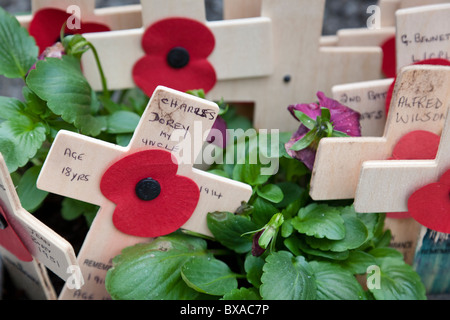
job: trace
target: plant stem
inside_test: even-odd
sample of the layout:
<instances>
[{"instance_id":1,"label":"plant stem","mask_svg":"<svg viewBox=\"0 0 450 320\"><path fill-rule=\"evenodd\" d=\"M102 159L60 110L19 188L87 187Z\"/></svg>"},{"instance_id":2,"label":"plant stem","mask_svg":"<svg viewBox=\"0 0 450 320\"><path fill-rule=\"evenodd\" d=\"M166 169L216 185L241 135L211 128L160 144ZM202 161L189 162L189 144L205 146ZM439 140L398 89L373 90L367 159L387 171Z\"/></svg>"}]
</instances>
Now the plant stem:
<instances>
[{"instance_id":1,"label":"plant stem","mask_svg":"<svg viewBox=\"0 0 450 320\"><path fill-rule=\"evenodd\" d=\"M94 55L99 71L101 79L103 91L104 96L109 99L110 99L110 93L107 87L107 81L102 68L101 63L99 58L98 53L95 47L91 42L87 42L87 44L92 51Z\"/></svg>"}]
</instances>

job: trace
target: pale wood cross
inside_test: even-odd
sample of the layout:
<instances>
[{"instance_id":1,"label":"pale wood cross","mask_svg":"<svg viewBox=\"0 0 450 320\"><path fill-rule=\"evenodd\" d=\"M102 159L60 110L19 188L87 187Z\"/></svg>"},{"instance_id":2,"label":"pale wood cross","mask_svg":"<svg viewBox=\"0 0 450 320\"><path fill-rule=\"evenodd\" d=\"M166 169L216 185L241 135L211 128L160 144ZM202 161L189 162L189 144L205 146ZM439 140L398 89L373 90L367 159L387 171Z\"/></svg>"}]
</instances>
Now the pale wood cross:
<instances>
[{"instance_id":1,"label":"pale wood cross","mask_svg":"<svg viewBox=\"0 0 450 320\"><path fill-rule=\"evenodd\" d=\"M392 77L388 79L384 79L337 85L332 87L333 98L348 107L359 112L361 115L360 121L361 127L361 136L368 137L380 137L383 135L386 121L386 113L385 108L386 98L389 88L393 81Z\"/></svg>"},{"instance_id":2,"label":"pale wood cross","mask_svg":"<svg viewBox=\"0 0 450 320\"><path fill-rule=\"evenodd\" d=\"M395 36L396 28L396 15L397 11L402 9L416 7L438 4L448 3L448 0L379 0L377 4L379 15L373 17L379 20L379 28L370 29L368 28L351 28L338 30L336 40L336 46L349 46L380 45L390 37ZM420 7L418 10L422 10ZM368 12L368 17L370 13Z\"/></svg>"},{"instance_id":3,"label":"pale wood cross","mask_svg":"<svg viewBox=\"0 0 450 320\"><path fill-rule=\"evenodd\" d=\"M398 130L390 130L389 125L398 125L397 119L388 117L384 130L384 139L390 138L389 147L382 152L376 148L372 147L372 142L366 144L364 138L345 138L341 139L331 138L322 139L319 145L311 182L311 195L315 200L338 199L354 199L359 177L360 169L363 162L370 160L384 160L390 156L391 150L400 136L392 133ZM445 15L437 14L441 12L450 13L449 5L445 4L397 10L398 19L396 41L401 41L405 34L408 37L417 33L430 37L441 32L441 20L446 21ZM424 50L423 44L418 45L413 41L407 45L397 46L397 56L410 56L411 52L417 55ZM427 128L429 124L420 122L415 122L403 127L398 133L404 134L411 130L417 130L421 123ZM450 48L450 41L439 41L439 47L433 47L433 50L446 51ZM429 131L439 133L442 128L443 120L430 126ZM377 105L380 113L385 111L385 106L380 99ZM355 103L352 107L357 111L364 109L363 105ZM393 96L391 107L399 104ZM373 143L379 143L381 137L370 137L378 141ZM330 166L329 161L333 157L335 165ZM407 46L415 49L412 51L404 51ZM418 113L425 113L428 109L420 109ZM407 110L397 108L394 113ZM354 87L366 85L353 83ZM397 99L404 95L397 92ZM432 78L428 85L436 80ZM340 169L335 171L337 165ZM417 23L419 18L422 23ZM343 159L338 155L344 155ZM400 84L398 88L403 88ZM442 108L447 108L446 104ZM445 110L440 112L445 114Z\"/></svg>"},{"instance_id":4,"label":"pale wood cross","mask_svg":"<svg viewBox=\"0 0 450 320\"><path fill-rule=\"evenodd\" d=\"M320 40L323 21L324 0L311 1L307 0L262 1L261 16L251 18L210 21L206 22L204 0L194 0L179 1L171 0L142 0L143 28L85 35L87 39L96 46L110 89L122 89L135 87L132 75L133 66L144 54L141 44L141 38L146 28L158 20L169 17L186 17L204 23L214 35L216 45L208 60L214 67L217 79L216 85L206 94L209 100L219 100L223 98L229 101L254 103L253 124L258 129L280 129L293 132L299 124L286 110L289 105L314 99L318 90L329 94L333 84L379 79L381 70L381 49L377 47L320 47ZM90 52L83 56L83 64L86 77L95 90L101 90L101 83L94 57Z\"/></svg>"},{"instance_id":5,"label":"pale wood cross","mask_svg":"<svg viewBox=\"0 0 450 320\"><path fill-rule=\"evenodd\" d=\"M196 208L191 217L181 228L205 235L211 236L206 220L206 213L216 211L234 211L240 206L242 201L248 201L252 193L252 188L248 185L201 171L192 167L218 114L219 108L215 103L160 86L155 91L128 146L122 147L70 132L60 131L53 144L37 182L38 188L100 206L100 210L91 226L78 258L85 281L85 285L78 292L65 287L59 298L64 299L109 299L109 295L106 291L104 281L107 270L111 265L111 259L120 253L123 248L142 242L150 241L151 239L127 234L118 230L111 219L117 205L105 197L100 188L100 184L105 171L125 155L136 154L143 150L158 149L169 151L178 158L183 154L184 163L179 161L177 174L192 179L200 189L200 197ZM176 209L172 212L167 212L168 218L176 213ZM69 167L70 175L65 176ZM179 139L173 139L178 134Z\"/></svg>"},{"instance_id":6,"label":"pale wood cross","mask_svg":"<svg viewBox=\"0 0 450 320\"><path fill-rule=\"evenodd\" d=\"M437 182L439 177L450 168L450 118L447 112L446 121L441 136L438 152L436 158L431 160L391 160L367 161L362 164L360 179L356 193L355 202L355 210L362 213L369 212L405 212L409 210L407 204L410 196L413 192L421 187L433 182ZM447 100L442 102L448 105L450 102L450 91L447 95ZM450 74L450 68L446 68L446 73ZM449 74L444 81L449 81L450 77ZM448 85L450 82L444 82Z\"/></svg>"},{"instance_id":7,"label":"pale wood cross","mask_svg":"<svg viewBox=\"0 0 450 320\"><path fill-rule=\"evenodd\" d=\"M78 281L80 286L84 280L77 271L78 266L73 248L68 242L24 209L21 204L8 170L1 153L0 156L0 232L7 232L11 235L16 234L18 238L12 236L3 241L9 241L9 245L14 245L13 241L19 241L20 251L19 257L0 243L0 252L6 267L18 288L24 290L30 299L56 299L56 294L47 273L45 266L61 278L67 281ZM78 285L72 282L68 285Z\"/></svg>"},{"instance_id":8,"label":"pale wood cross","mask_svg":"<svg viewBox=\"0 0 450 320\"><path fill-rule=\"evenodd\" d=\"M396 25L396 14L397 10L408 8L423 6L435 4L439 4L448 3L448 0L379 0L377 5L380 7L381 15L381 27L391 27Z\"/></svg>"},{"instance_id":9,"label":"pale wood cross","mask_svg":"<svg viewBox=\"0 0 450 320\"><path fill-rule=\"evenodd\" d=\"M96 0L31 0L32 15L20 15L16 17L23 27L28 28L29 25L33 18L33 14L39 10L46 8L50 8L59 9L65 11L72 6L75 5L79 7L81 17L76 17L85 21L101 23L107 25L112 30L117 30L139 28L142 26L141 5L128 5L100 8L96 8ZM68 13L79 14L75 10Z\"/></svg>"},{"instance_id":10,"label":"pale wood cross","mask_svg":"<svg viewBox=\"0 0 450 320\"><path fill-rule=\"evenodd\" d=\"M399 139L406 133L416 130L426 130L437 133L441 132L447 111L448 79L447 68L443 68L431 66L412 66L404 68L398 76L383 137L375 137L324 138L320 141L312 174L310 196L316 200L343 199L354 199L361 167L364 161L373 160L384 160L391 156L393 148Z\"/></svg>"},{"instance_id":11,"label":"pale wood cross","mask_svg":"<svg viewBox=\"0 0 450 320\"><path fill-rule=\"evenodd\" d=\"M400 66L413 63L417 60L436 58L442 53L444 59L450 59L450 56L446 57L450 51L450 36L442 38L442 34L441 30L447 30L450 26L447 18L450 11L450 4L442 4L415 8L403 9L397 11L397 65ZM414 186L405 184L404 188L393 188L393 185L375 189L370 195L371 202L367 201L368 197L364 192L370 184L373 188L373 181L369 177L366 169L373 165L369 162L363 165L355 199L355 207L364 212L407 212L403 194L408 194ZM387 196L390 189L392 192L389 197L383 197L380 193ZM437 133L440 134L441 127L437 127ZM441 72L446 72L447 68L443 68Z\"/></svg>"},{"instance_id":12,"label":"pale wood cross","mask_svg":"<svg viewBox=\"0 0 450 320\"><path fill-rule=\"evenodd\" d=\"M426 4L449 2L447 1L433 1L429 2L417 1L395 1L379 1L382 15L382 28L396 25L395 18L397 12L396 59L410 64L416 62L417 57L431 57L423 54L424 51L433 52L448 52L449 46L446 41L440 41L438 46L431 50L419 42L412 41L405 45L405 39L414 39L416 34L428 35L441 34L442 25L448 24L445 18L448 14L448 5L426 6L408 9L401 9L409 6L413 7ZM367 96L371 92L386 92L388 83L393 80L386 79L373 82L366 82L342 85L333 88L334 98L338 100L343 95L353 98L349 106L362 113L361 125L364 133L368 131L368 126L377 131L371 133L384 132L384 124L379 122L378 130L376 120L371 121L364 116L369 107L374 114L384 114L386 107L386 99L379 99L370 103L361 97ZM412 218L406 218L400 219L388 216L385 221L385 227L391 231L392 235L391 245L402 252L407 263L413 264L416 254L416 244L422 240L420 234L422 226ZM382 190L387 188L396 194L393 189L394 184L392 178L383 182L391 187L384 186L379 188L372 185L372 180L365 179L362 172L359 178L365 186L365 190L370 190L370 192L360 197L361 192L356 191L355 197L355 207L361 211L366 211L365 206L373 207L373 212L394 212L393 207L387 206L380 208L385 202L385 197L375 196L380 192L386 195ZM392 22L387 24L385 18L389 16L392 12ZM388 10L384 5L392 5L396 2L395 7ZM432 12L441 12L438 16ZM440 54L434 53L435 58ZM387 198L392 200L392 195ZM364 168L366 162L362 164ZM412 59L413 54L416 58ZM398 57L406 57L401 59Z\"/></svg>"}]
</instances>

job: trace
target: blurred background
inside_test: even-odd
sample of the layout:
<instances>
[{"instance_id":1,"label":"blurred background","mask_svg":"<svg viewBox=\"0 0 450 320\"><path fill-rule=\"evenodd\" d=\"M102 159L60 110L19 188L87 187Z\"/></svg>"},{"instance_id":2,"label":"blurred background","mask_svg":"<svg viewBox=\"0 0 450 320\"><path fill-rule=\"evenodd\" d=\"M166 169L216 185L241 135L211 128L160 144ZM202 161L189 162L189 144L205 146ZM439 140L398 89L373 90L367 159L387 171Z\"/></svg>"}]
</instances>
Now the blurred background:
<instances>
[{"instance_id":1,"label":"blurred background","mask_svg":"<svg viewBox=\"0 0 450 320\"><path fill-rule=\"evenodd\" d=\"M366 22L370 14L366 13L368 6L377 4L378 0L326 0L326 5L324 15L324 19L322 35L334 35L339 29L348 28L355 28L366 27ZM15 80L7 79L0 75L0 96L6 96L21 99L22 95L21 90L23 83L19 80ZM30 0L0 0L0 6L12 14L22 14L29 13L31 9ZM216 20L221 20L223 17L223 10L222 0L205 0L207 16L207 20L211 21ZM97 0L97 7L102 7L133 4L139 4L141 0Z\"/></svg>"}]
</instances>

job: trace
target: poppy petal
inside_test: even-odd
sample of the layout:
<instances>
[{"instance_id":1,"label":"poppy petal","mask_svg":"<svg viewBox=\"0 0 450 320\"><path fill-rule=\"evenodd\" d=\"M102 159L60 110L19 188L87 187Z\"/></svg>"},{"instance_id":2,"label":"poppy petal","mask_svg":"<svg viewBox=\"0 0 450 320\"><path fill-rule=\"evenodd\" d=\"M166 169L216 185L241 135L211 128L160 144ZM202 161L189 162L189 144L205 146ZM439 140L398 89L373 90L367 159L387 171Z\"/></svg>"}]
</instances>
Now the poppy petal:
<instances>
[{"instance_id":1,"label":"poppy petal","mask_svg":"<svg viewBox=\"0 0 450 320\"><path fill-rule=\"evenodd\" d=\"M408 209L411 216L422 225L428 228L439 232L450 233L450 171L447 171L441 178L438 183L432 183L418 190L412 194L408 201Z\"/></svg>"},{"instance_id":2,"label":"poppy petal","mask_svg":"<svg viewBox=\"0 0 450 320\"><path fill-rule=\"evenodd\" d=\"M15 255L18 259L22 261L29 262L33 260L33 258L30 253L12 227L9 223L5 213L0 205L0 217L7 223L6 228L0 230L0 246L4 247L8 251Z\"/></svg>"},{"instance_id":3,"label":"poppy petal","mask_svg":"<svg viewBox=\"0 0 450 320\"><path fill-rule=\"evenodd\" d=\"M142 237L155 237L168 234L175 231L187 222L192 215L197 205L200 196L199 189L195 182L186 177L176 175L178 168L170 152L157 149L151 149L133 153L122 158L109 167L102 177L100 188L105 197L115 203L116 207L113 216L113 222L117 229L127 234ZM149 201L143 200L136 194L136 186L142 179L151 178L159 184L160 191L154 199Z\"/></svg>"},{"instance_id":4,"label":"poppy petal","mask_svg":"<svg viewBox=\"0 0 450 320\"><path fill-rule=\"evenodd\" d=\"M435 159L439 148L440 136L431 132L420 130L413 131L403 136L397 143L393 150L392 156L389 160L422 160ZM402 219L412 217L408 212L393 212L391 213L387 213L387 217L395 219Z\"/></svg>"},{"instance_id":5,"label":"poppy petal","mask_svg":"<svg viewBox=\"0 0 450 320\"><path fill-rule=\"evenodd\" d=\"M202 89L207 93L213 88L217 80L215 71L213 67L206 58L214 51L215 43L215 39L213 34L204 24L192 19L182 18L168 18L156 22L149 27L145 32L142 39L142 46L146 55L142 58L134 65L132 73L134 81L138 87L142 89L150 97L158 85L166 86L181 91L185 91L198 89ZM168 61L168 56L175 48L185 52L184 62L179 66L170 65Z\"/></svg>"},{"instance_id":6,"label":"poppy petal","mask_svg":"<svg viewBox=\"0 0 450 320\"><path fill-rule=\"evenodd\" d=\"M39 10L35 13L29 27L29 34L34 37L41 53L48 47L52 46L55 42L59 41L61 29L64 24L72 15L60 9L48 8ZM80 29L72 30L67 27L65 29L65 34L79 34L95 32L103 32L110 31L109 27L103 24L92 22L86 22L80 21Z\"/></svg>"},{"instance_id":7,"label":"poppy petal","mask_svg":"<svg viewBox=\"0 0 450 320\"><path fill-rule=\"evenodd\" d=\"M394 36L386 40L381 46L381 47L383 54L382 67L382 71L386 78L390 78L395 77L396 73L396 37Z\"/></svg>"},{"instance_id":8,"label":"poppy petal","mask_svg":"<svg viewBox=\"0 0 450 320\"><path fill-rule=\"evenodd\" d=\"M135 65L133 69L133 78L137 86L143 90L148 96L152 95L157 86L161 85L169 87L176 90L184 92L189 90L202 89L206 92L210 91L214 86L216 82L216 76L215 71L211 64L206 60L202 60L190 61L186 67L179 69L174 69L167 64L165 57L155 56L142 57Z\"/></svg>"},{"instance_id":9,"label":"poppy petal","mask_svg":"<svg viewBox=\"0 0 450 320\"><path fill-rule=\"evenodd\" d=\"M147 29L142 39L142 47L147 54L167 55L169 51L175 47L182 47L186 49L193 59L206 58L211 54L215 46L215 39L213 34L205 25L195 20L186 18L168 18L156 22Z\"/></svg>"}]
</instances>

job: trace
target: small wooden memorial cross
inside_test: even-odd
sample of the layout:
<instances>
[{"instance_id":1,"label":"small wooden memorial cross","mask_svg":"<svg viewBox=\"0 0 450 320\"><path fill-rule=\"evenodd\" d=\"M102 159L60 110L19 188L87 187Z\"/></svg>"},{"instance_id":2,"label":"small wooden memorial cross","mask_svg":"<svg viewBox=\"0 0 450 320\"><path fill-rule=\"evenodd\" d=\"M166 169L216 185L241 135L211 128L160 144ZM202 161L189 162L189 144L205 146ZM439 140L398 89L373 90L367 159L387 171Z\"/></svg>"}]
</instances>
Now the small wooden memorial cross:
<instances>
[{"instance_id":1,"label":"small wooden memorial cross","mask_svg":"<svg viewBox=\"0 0 450 320\"><path fill-rule=\"evenodd\" d=\"M360 113L361 115L360 121L361 127L361 136L368 137L380 137L383 135L386 121L386 96L393 81L392 77L388 79L384 79L369 81L337 85L332 87L333 98L348 107Z\"/></svg>"},{"instance_id":2,"label":"small wooden memorial cross","mask_svg":"<svg viewBox=\"0 0 450 320\"><path fill-rule=\"evenodd\" d=\"M393 148L399 139L408 132L415 130L426 130L439 133L442 129L447 110L447 98L449 81L447 69L431 66L410 66L404 68L398 76L383 137L375 137L325 138L320 141L312 174L310 196L316 200L343 199L354 199L361 167L364 161L373 160L385 160L391 156Z\"/></svg>"},{"instance_id":3,"label":"small wooden memorial cross","mask_svg":"<svg viewBox=\"0 0 450 320\"><path fill-rule=\"evenodd\" d=\"M21 205L20 201L3 158L0 153L0 252L6 267L17 286L25 291L30 299L55 299L56 295L47 274L45 266L61 278L67 281L67 284L74 287L81 286L83 282L72 246L65 240L24 209Z\"/></svg>"},{"instance_id":4,"label":"small wooden memorial cross","mask_svg":"<svg viewBox=\"0 0 450 320\"><path fill-rule=\"evenodd\" d=\"M59 299L110 299L105 287L104 280L112 259L125 247L148 241L155 237L173 232L180 228L211 236L206 221L206 213L214 211L235 211L243 201L248 201L252 193L250 186L192 168L219 110L217 104L160 85L155 91L128 146L122 147L70 132L59 131L38 179L38 188L100 206L100 210L92 224L78 258L86 284L78 291L64 288Z\"/></svg>"},{"instance_id":5,"label":"small wooden memorial cross","mask_svg":"<svg viewBox=\"0 0 450 320\"><path fill-rule=\"evenodd\" d=\"M112 30L120 30L125 29L140 28L142 25L141 5L128 5L100 8L96 8L96 0L31 0L32 15L19 15L17 18L21 25L28 28L33 18L33 15L39 10L48 8L59 9L70 14L74 14L79 19L86 22L93 22L105 24ZM76 10L70 10L73 6L77 6Z\"/></svg>"},{"instance_id":6,"label":"small wooden memorial cross","mask_svg":"<svg viewBox=\"0 0 450 320\"><path fill-rule=\"evenodd\" d=\"M397 70L403 67L421 61L431 59L441 59L450 60L450 35L448 31L450 28L450 20L448 19L450 12L450 3L442 4L417 7L399 10L396 12L397 26L396 49L397 47Z\"/></svg>"},{"instance_id":7,"label":"small wooden memorial cross","mask_svg":"<svg viewBox=\"0 0 450 320\"><path fill-rule=\"evenodd\" d=\"M164 19L172 17L181 17L195 20L205 25L214 35L215 45L207 59L214 69L216 82L210 90L203 88L190 88L186 89L205 89L209 100L219 100L223 97L226 101L255 103L253 122L256 129L277 129L282 128L287 131L297 130L298 122L285 110L289 105L314 99L318 90L329 93L332 85L351 82L378 79L381 73L381 49L377 47L320 47L320 39L323 22L324 0L283 0L277 1L263 0L261 16L250 18L213 21L206 21L204 0L146 0L141 2L142 6L144 28L125 31L91 34L84 35L97 48L110 90L123 89L135 87L133 72L136 62L146 56L142 44L142 38L147 28ZM83 57L85 75L94 90L101 90L101 82L93 55L89 51ZM186 91L168 84L158 83L182 91ZM146 76L150 78L157 78L158 74L153 73Z\"/></svg>"},{"instance_id":8,"label":"small wooden memorial cross","mask_svg":"<svg viewBox=\"0 0 450 320\"><path fill-rule=\"evenodd\" d=\"M362 213L369 212L408 212L408 200L410 196L414 191L428 183L435 182L450 166L450 118L446 112L445 117L447 119L442 133L438 151L436 158L432 160L389 160L367 161L362 164L360 176L355 198L355 210ZM447 74L445 79L441 77L446 85L450 87L450 68L446 67L442 67ZM447 89L446 96L441 96L448 99L442 100L442 104L449 105L450 101L450 90ZM441 126L436 125L435 130L428 130L440 135Z\"/></svg>"}]
</instances>

